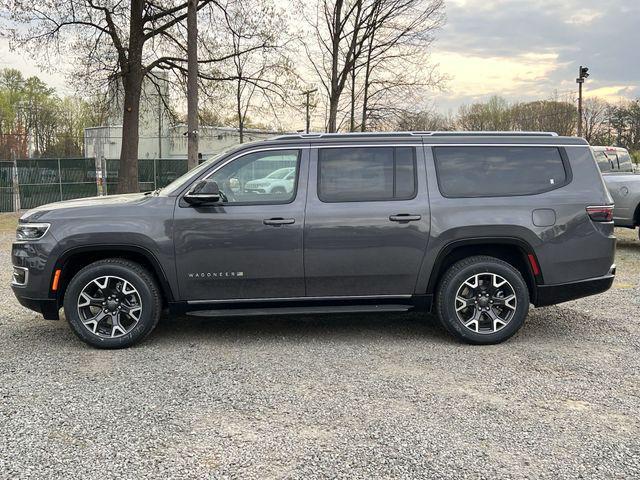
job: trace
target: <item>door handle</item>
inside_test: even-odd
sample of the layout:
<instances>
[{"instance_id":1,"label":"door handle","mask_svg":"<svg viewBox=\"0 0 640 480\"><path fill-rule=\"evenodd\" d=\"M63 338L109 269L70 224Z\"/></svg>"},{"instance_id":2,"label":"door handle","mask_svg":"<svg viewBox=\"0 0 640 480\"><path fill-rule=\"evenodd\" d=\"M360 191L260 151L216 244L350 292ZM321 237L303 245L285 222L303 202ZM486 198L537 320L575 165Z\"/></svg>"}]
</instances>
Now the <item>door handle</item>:
<instances>
[{"instance_id":1,"label":"door handle","mask_svg":"<svg viewBox=\"0 0 640 480\"><path fill-rule=\"evenodd\" d=\"M264 225L279 226L288 224L292 224L296 223L294 218L272 218L270 219L264 219L263 221Z\"/></svg>"},{"instance_id":2,"label":"door handle","mask_svg":"<svg viewBox=\"0 0 640 480\"><path fill-rule=\"evenodd\" d=\"M403 214L396 214L398 215L393 215L389 216L389 220L395 222L401 222L401 223L421 220L421 215Z\"/></svg>"}]
</instances>

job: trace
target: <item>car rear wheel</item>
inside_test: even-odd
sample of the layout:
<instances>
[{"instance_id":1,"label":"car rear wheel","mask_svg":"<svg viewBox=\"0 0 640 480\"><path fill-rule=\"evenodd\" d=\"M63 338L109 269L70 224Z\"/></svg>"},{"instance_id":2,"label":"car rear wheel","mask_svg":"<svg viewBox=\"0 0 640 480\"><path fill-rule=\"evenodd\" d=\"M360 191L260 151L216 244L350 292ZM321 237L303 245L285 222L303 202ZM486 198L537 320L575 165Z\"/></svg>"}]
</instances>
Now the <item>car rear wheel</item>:
<instances>
[{"instance_id":1,"label":"car rear wheel","mask_svg":"<svg viewBox=\"0 0 640 480\"><path fill-rule=\"evenodd\" d=\"M80 339L93 346L101 348L121 348L128 347L144 339L157 325L162 309L160 292L152 275L139 264L127 260L114 258L95 262L83 268L71 280L64 296L64 307L65 315L73 330Z\"/></svg>"},{"instance_id":2,"label":"car rear wheel","mask_svg":"<svg viewBox=\"0 0 640 480\"><path fill-rule=\"evenodd\" d=\"M529 294L527 285L519 271L508 263L496 258L487 256L475 256L461 260L450 267L442 279L437 291L436 306L438 317L445 328L462 341L473 344L495 344L506 340L516 333L523 324L529 310Z\"/></svg>"}]
</instances>

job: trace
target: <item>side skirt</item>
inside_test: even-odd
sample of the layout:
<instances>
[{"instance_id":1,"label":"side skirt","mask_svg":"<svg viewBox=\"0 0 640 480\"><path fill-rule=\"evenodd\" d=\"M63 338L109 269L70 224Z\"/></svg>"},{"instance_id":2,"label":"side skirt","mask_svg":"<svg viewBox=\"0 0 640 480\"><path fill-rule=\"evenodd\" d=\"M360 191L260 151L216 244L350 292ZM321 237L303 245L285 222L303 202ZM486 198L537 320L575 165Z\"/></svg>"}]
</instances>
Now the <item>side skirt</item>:
<instances>
[{"instance_id":1,"label":"side skirt","mask_svg":"<svg viewBox=\"0 0 640 480\"><path fill-rule=\"evenodd\" d=\"M357 297L332 297L261 299L241 299L206 301L175 302L169 303L169 311L174 314L186 314L211 317L232 316L249 316L272 315L338 313L389 312L430 311L432 300L430 295L409 295L405 296Z\"/></svg>"}]
</instances>

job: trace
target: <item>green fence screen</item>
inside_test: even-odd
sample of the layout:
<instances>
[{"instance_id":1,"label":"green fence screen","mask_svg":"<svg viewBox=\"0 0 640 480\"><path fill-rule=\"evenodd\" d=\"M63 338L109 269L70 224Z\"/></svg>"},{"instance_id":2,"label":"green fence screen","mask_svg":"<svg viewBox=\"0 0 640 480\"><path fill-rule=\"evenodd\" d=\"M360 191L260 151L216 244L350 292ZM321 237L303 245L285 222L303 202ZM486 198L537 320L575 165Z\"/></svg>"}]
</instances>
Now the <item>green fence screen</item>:
<instances>
[{"instance_id":1,"label":"green fence screen","mask_svg":"<svg viewBox=\"0 0 640 480\"><path fill-rule=\"evenodd\" d=\"M22 159L16 161L17 177L19 186L20 208L27 209L54 202L97 195L95 160L91 158L66 158L64 159Z\"/></svg>"},{"instance_id":2,"label":"green fence screen","mask_svg":"<svg viewBox=\"0 0 640 480\"><path fill-rule=\"evenodd\" d=\"M0 212L11 212L15 210L14 203L14 187L13 183L14 167L13 162L7 161L0 161Z\"/></svg>"},{"instance_id":3,"label":"green fence screen","mask_svg":"<svg viewBox=\"0 0 640 480\"><path fill-rule=\"evenodd\" d=\"M141 192L153 190L164 187L180 176L187 172L187 159L139 159L138 164L138 172L139 188ZM106 185L108 194L115 194L117 190L118 177L119 171L119 159L106 159Z\"/></svg>"}]
</instances>

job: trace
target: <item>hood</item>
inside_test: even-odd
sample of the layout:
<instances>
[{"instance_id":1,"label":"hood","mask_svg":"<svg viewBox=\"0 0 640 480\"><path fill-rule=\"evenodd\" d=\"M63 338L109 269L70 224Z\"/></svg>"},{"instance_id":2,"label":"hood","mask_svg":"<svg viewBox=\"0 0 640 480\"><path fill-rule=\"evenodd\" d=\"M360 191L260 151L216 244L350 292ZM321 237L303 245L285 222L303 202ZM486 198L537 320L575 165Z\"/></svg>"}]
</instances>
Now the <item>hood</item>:
<instances>
[{"instance_id":1,"label":"hood","mask_svg":"<svg viewBox=\"0 0 640 480\"><path fill-rule=\"evenodd\" d=\"M50 213L54 214L66 212L72 212L81 209L85 209L88 211L105 207L113 207L126 206L145 203L156 197L148 193L135 193L131 194L126 194L106 196L87 197L57 202L43 205L29 210L21 216L20 222L35 221Z\"/></svg>"}]
</instances>

